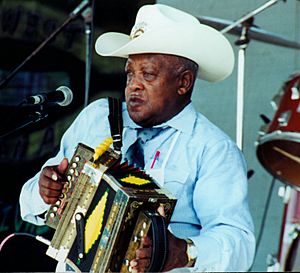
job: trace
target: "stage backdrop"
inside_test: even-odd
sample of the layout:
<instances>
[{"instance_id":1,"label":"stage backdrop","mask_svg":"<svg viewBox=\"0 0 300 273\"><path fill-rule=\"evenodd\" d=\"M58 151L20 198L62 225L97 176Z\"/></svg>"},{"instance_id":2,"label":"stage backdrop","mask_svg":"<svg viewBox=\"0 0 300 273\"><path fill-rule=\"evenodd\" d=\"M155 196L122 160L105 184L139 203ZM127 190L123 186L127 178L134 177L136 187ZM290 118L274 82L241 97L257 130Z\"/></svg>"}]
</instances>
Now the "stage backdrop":
<instances>
[{"instance_id":1,"label":"stage backdrop","mask_svg":"<svg viewBox=\"0 0 300 273\"><path fill-rule=\"evenodd\" d=\"M1 119L0 136L4 135L19 127L30 114L31 109L21 109L17 106L23 98L34 93L50 91L62 85L67 85L73 90L74 100L70 106L47 109L48 118L41 123L30 126L0 139L0 169L1 173L0 210L0 241L13 232L24 232L32 234L40 234L51 239L52 231L45 227L37 227L21 221L19 213L18 198L23 183L37 171L46 159L57 151L60 138L63 132L83 106L85 75L85 48L84 22L83 18L78 18L69 25L45 48L37 55L5 86L0 86L0 115ZM300 70L300 61L299 50L292 49L251 39L246 54L245 72L243 150L250 170L255 172L249 180L249 200L256 230L256 237L262 236L252 271L266 271L268 254L278 254L283 221L283 200L278 195L279 188L286 185L279 181L275 181L275 187L271 189L272 176L262 167L256 155L255 143L258 139L258 133L263 123L259 115L263 114L272 119L274 111L269 103L279 91L285 82L295 71ZM77 0L62 1L56 0L0 0L0 79L20 63L59 26L65 21L70 13L81 1ZM193 97L196 107L234 139L236 127L237 68L238 48L235 43L239 36L225 34L233 45L236 58L236 64L232 75L223 82L212 84L198 80ZM24 236L20 240L13 238L5 245L7 252L0 255L0 271L53 271L54 263L44 255L46 249L42 244ZM232 21L239 19L243 15L256 9L267 1L259 0L188 0L158 0L157 2L167 4L187 11L198 17L212 17L213 22L222 19ZM278 3L255 17L254 24L266 31L300 42L300 1L295 0ZM155 2L144 0L138 1L113 0L109 1L94 1L95 7L95 37L104 31L120 31L129 32L137 10L142 4ZM90 100L109 95L121 98L125 81L123 70L124 60L99 57L93 52ZM271 190L271 197L264 228L261 229L267 198Z\"/></svg>"},{"instance_id":2,"label":"stage backdrop","mask_svg":"<svg viewBox=\"0 0 300 273\"><path fill-rule=\"evenodd\" d=\"M0 132L0 164L1 180L0 201L0 242L11 234L24 234L41 235L51 240L53 231L45 226L37 227L21 220L18 200L21 188L28 178L32 177L41 167L45 160L56 153L63 133L84 106L86 75L85 71L87 46L85 30L86 26L85 18L80 15L62 29L60 33L37 53L33 56L4 85L2 80L17 67L58 28L70 17L70 13L83 1L79 0L59 1L31 0L0 0L0 83L0 117L1 121ZM95 38L104 31L121 29L127 33L139 6L148 1L127 1L95 1L93 12L92 60L89 96L89 102L101 97L111 96L120 98L125 85L124 60L118 59L109 60L96 55L94 48ZM45 255L46 247L29 236L21 235L10 238L4 245L0 254L0 271L54 271L55 262ZM39 93L53 91L60 86L67 86L72 90L74 98L71 104L65 107L53 106L44 108L36 107L20 107L20 103L27 97ZM36 112L46 116L44 120L21 127L31 121Z\"/></svg>"},{"instance_id":3,"label":"stage backdrop","mask_svg":"<svg viewBox=\"0 0 300 273\"><path fill-rule=\"evenodd\" d=\"M249 170L253 170L254 174L249 180L249 197L250 207L254 220L256 237L258 238L263 220L263 214L271 185L272 177L262 166L257 158L255 142L257 141L260 128L264 123L259 115L263 114L272 119L274 111L270 103L272 99L280 90L285 81L295 72L300 70L300 50L291 49L251 39L246 51L245 72L243 149L248 165ZM193 98L198 110L202 112L212 121L220 127L235 140L236 120L237 74L237 64L239 47L234 45L239 36L225 34L234 48L236 60L235 68L231 76L223 82L212 84L201 81L197 83ZM219 20L234 21L261 6L268 1L262 0L192 0L188 1L178 0L159 0L158 2L180 8L198 17L212 17L214 22ZM275 5L254 17L254 25L269 33L273 33L291 40L300 42L300 1L280 1ZM282 229L283 201L278 195L278 189L286 184L276 181L270 199L270 204L256 258L252 270L257 271L267 271L267 262L269 254L278 255L280 234ZM274 36L263 37L268 40Z\"/></svg>"}]
</instances>

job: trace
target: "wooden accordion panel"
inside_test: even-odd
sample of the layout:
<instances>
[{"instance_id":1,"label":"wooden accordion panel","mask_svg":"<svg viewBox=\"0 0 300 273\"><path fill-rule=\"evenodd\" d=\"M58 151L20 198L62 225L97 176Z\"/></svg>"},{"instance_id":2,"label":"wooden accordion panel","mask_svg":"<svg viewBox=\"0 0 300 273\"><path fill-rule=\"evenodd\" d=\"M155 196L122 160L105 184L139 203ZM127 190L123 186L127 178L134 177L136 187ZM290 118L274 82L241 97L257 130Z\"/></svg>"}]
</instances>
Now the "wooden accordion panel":
<instances>
[{"instance_id":1,"label":"wooden accordion panel","mask_svg":"<svg viewBox=\"0 0 300 273\"><path fill-rule=\"evenodd\" d=\"M142 171L124 164L119 164L119 155L109 148L95 163L93 157L94 151L83 144L79 144L69 165L66 175L68 182L65 192L55 205L51 206L46 218L46 224L56 229L46 254L59 261L66 261L71 267L77 271L106 272L130 272L129 261L135 256L135 251L139 246L140 238L147 234L151 226L151 222L144 211L149 211L155 214L160 205L164 206L167 224L170 219L177 200L167 191L159 187L154 180Z\"/></svg>"}]
</instances>

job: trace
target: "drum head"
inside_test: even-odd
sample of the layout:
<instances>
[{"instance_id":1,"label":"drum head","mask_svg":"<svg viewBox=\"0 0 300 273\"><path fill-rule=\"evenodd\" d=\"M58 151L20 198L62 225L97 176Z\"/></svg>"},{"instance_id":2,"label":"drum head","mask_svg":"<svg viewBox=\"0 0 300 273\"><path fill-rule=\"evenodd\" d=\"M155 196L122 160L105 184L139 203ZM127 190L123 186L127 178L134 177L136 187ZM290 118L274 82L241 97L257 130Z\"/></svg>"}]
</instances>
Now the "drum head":
<instances>
[{"instance_id":1,"label":"drum head","mask_svg":"<svg viewBox=\"0 0 300 273\"><path fill-rule=\"evenodd\" d=\"M274 176L283 182L287 183L291 185L299 187L300 185L300 134L296 133L287 133L275 132L272 134L263 136L260 140L260 142L257 148L257 156L264 168Z\"/></svg>"}]
</instances>

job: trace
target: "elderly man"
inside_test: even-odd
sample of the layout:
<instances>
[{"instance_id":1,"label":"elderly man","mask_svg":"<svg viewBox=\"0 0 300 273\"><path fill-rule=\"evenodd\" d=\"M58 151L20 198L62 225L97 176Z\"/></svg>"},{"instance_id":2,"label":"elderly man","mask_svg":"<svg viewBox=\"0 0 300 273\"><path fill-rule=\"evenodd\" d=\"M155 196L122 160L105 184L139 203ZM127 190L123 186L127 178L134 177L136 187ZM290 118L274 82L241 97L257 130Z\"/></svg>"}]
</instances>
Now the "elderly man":
<instances>
[{"instance_id":1,"label":"elderly man","mask_svg":"<svg viewBox=\"0 0 300 273\"><path fill-rule=\"evenodd\" d=\"M105 33L98 38L96 44L97 53L104 56L113 56L127 58L125 69L127 76L125 93L126 103L123 107L123 121L124 125L122 154L123 160L127 160L130 148L137 140L139 131L145 128L160 128L159 132L143 144L143 167L163 187L171 191L178 200L169 225L169 250L164 272L175 268L185 268L191 271L247 271L253 261L255 245L252 220L248 209L246 166L242 154L230 138L210 122L201 114L196 112L190 100L196 77L212 82L219 81L227 77L232 72L234 61L233 51L228 41L217 31L207 26L200 24L196 18L179 10L164 5L156 4L143 6L139 11L130 36L119 33ZM108 117L108 103L104 98L92 103L84 109L63 136L59 153L53 158L47 161L40 172L25 184L20 197L22 219L38 224L44 224L44 219L40 216L58 199L63 187L62 178L75 147L80 141L93 148L110 135ZM151 241L146 236L131 263L132 272L144 272L150 263Z\"/></svg>"}]
</instances>

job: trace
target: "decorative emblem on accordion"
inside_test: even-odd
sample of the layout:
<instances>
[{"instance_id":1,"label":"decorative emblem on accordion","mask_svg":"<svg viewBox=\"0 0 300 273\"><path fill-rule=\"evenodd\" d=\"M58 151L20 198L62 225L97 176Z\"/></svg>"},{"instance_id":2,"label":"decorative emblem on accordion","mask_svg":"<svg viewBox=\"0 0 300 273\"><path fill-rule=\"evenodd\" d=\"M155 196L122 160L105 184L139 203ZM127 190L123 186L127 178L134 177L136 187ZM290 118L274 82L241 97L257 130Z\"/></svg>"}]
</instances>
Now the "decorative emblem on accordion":
<instances>
[{"instance_id":1,"label":"decorative emblem on accordion","mask_svg":"<svg viewBox=\"0 0 300 273\"><path fill-rule=\"evenodd\" d=\"M164 223L169 222L177 200L167 191L159 187L153 179L143 171L124 164L120 164L120 155L110 148L102 150L99 156L95 157L95 151L83 144L79 144L71 160L66 174L67 182L64 192L55 205L51 206L46 217L46 224L56 230L46 254L58 261L66 262L77 271L106 272L131 272L129 261L135 257L135 251L139 246L140 238L149 233L153 224L152 218L158 215L157 208L163 205L165 213Z\"/></svg>"}]
</instances>

